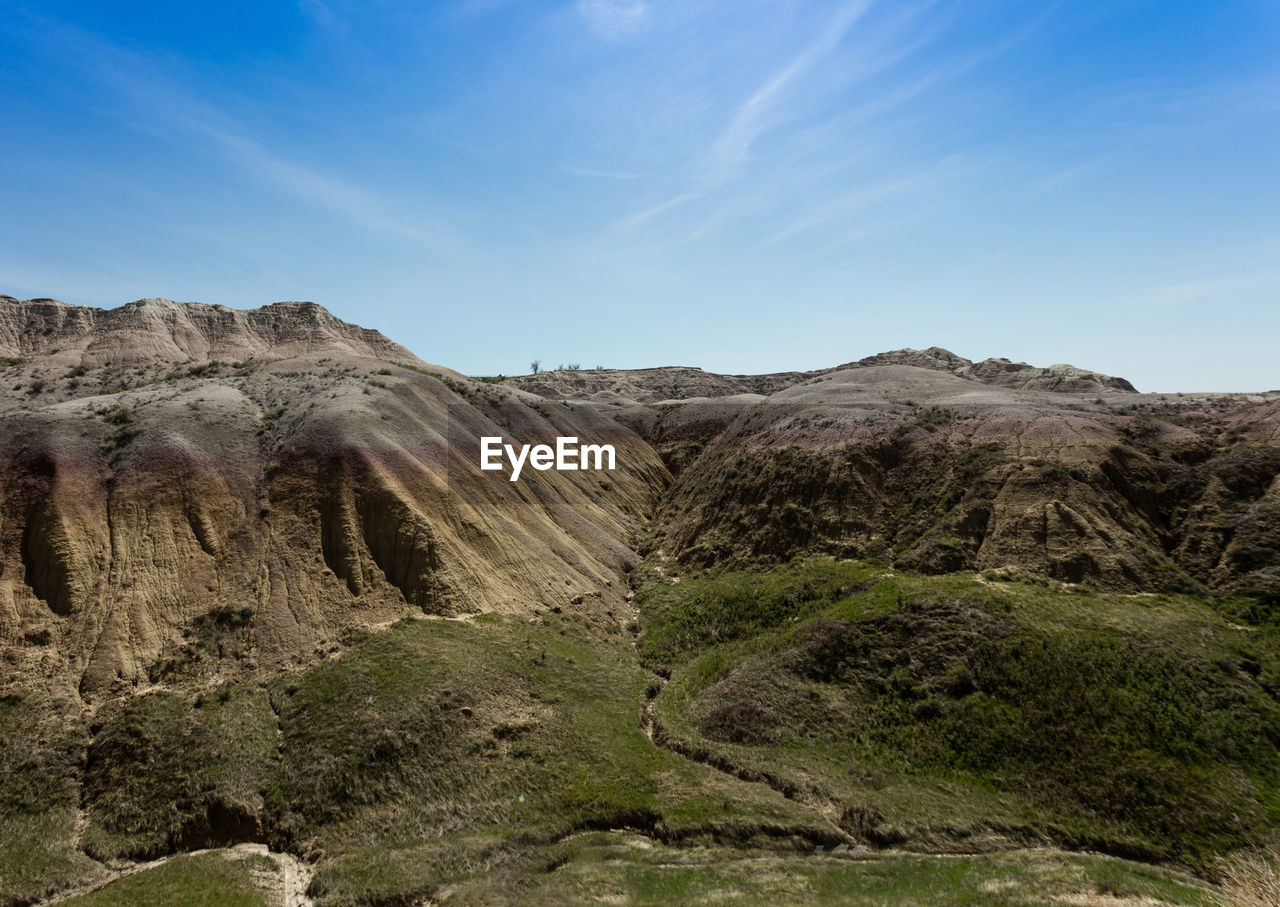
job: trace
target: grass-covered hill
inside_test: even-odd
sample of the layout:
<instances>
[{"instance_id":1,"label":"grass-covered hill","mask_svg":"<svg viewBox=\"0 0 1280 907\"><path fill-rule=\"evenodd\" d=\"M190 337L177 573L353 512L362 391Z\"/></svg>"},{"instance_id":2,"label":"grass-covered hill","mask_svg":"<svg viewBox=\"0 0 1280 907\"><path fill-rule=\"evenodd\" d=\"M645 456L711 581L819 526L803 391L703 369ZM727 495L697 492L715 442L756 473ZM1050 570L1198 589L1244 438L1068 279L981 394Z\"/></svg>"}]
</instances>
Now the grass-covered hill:
<instances>
[{"instance_id":1,"label":"grass-covered hill","mask_svg":"<svg viewBox=\"0 0 1280 907\"><path fill-rule=\"evenodd\" d=\"M88 904L117 893L216 888L207 903L272 903L289 855L310 873L305 888L321 904L594 902L603 893L634 904L708 900L733 891L746 903L813 898L850 903L1052 903L1054 898L1151 898L1157 903L1226 903L1212 885L1225 855L1275 844L1280 795L1280 646L1274 626L1241 623L1195 596L1122 596L990 575L922 576L865 563L812 559L765 571L680 574L656 557L637 570L634 622L606 629L569 614L407 620L364 634L322 663L260 683L163 687L114 703L82 721L34 693L0 702L4 799L0 894L10 903L106 880L141 861L146 867L81 898Z\"/></svg>"}]
</instances>

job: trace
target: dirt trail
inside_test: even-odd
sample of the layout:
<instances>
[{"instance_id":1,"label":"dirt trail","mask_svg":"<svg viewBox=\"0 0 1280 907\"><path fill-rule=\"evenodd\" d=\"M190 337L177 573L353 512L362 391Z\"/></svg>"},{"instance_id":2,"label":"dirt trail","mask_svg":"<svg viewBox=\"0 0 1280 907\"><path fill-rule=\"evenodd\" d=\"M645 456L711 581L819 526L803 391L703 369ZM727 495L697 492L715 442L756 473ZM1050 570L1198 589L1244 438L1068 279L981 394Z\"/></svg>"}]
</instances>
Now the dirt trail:
<instances>
[{"instance_id":1,"label":"dirt trail","mask_svg":"<svg viewBox=\"0 0 1280 907\"><path fill-rule=\"evenodd\" d=\"M250 855L268 856L276 864L277 872L264 871L252 873L255 888L281 907L310 907L314 902L306 894L313 872L312 868L289 853L270 851L267 845L259 843L246 843L227 848L211 848L175 854L141 862L103 864L109 874L92 883L65 890L36 904L45 905L63 903L75 897L104 889L109 885L129 876L161 867L176 857L216 853L222 854L226 859L241 859Z\"/></svg>"},{"instance_id":2,"label":"dirt trail","mask_svg":"<svg viewBox=\"0 0 1280 907\"><path fill-rule=\"evenodd\" d=\"M646 690L639 711L639 727L652 745L745 782L765 785L788 799L808 807L829 826L833 834L833 841L828 843L859 844L857 840L840 827L835 820L835 806L829 802L804 795L804 791L778 777L744 768L723 757L704 750L691 748L663 732L657 720L656 703L670 677L649 669L655 680ZM633 623L639 619L638 609L631 605ZM638 647L638 636L634 634L630 639L634 650Z\"/></svg>"}]
</instances>

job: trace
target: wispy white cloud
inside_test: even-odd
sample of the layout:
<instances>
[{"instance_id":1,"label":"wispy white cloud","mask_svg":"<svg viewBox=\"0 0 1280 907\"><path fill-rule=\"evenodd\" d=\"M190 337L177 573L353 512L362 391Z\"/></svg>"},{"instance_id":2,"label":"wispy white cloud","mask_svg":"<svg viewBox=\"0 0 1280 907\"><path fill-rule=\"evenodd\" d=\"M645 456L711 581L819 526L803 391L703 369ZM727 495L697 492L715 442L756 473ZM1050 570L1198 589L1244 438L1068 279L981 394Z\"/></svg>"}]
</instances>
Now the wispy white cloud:
<instances>
[{"instance_id":1,"label":"wispy white cloud","mask_svg":"<svg viewBox=\"0 0 1280 907\"><path fill-rule=\"evenodd\" d=\"M430 216L404 217L385 197L356 181L295 161L250 137L250 130L220 107L182 88L177 78L158 62L83 31L47 21L43 27L57 34L58 45L75 49L73 56L97 85L110 89L130 126L138 132L191 149L212 146L226 161L270 189L333 213L356 227L397 237L417 245L431 254L457 255L463 244L451 230L439 225L426 225ZM307 1L327 10L319 0Z\"/></svg>"},{"instance_id":2,"label":"wispy white cloud","mask_svg":"<svg viewBox=\"0 0 1280 907\"><path fill-rule=\"evenodd\" d=\"M683 183L672 186L665 200L650 202L617 222L624 231L661 220L664 231L674 210L699 221L669 234L695 240L728 227L756 220L760 243L772 245L809 230L822 229L841 236L863 235L864 212L891 199L923 195L974 171L977 161L960 162L959 146L925 160L904 157L915 133L942 128L924 98L944 91L1029 36L1043 20L1043 15L986 45L926 54L945 37L959 15L955 7L928 0L892 7L869 0L844 0L823 19L812 17L813 31L781 64L754 83L724 115L723 124L692 156Z\"/></svg>"},{"instance_id":3,"label":"wispy white cloud","mask_svg":"<svg viewBox=\"0 0 1280 907\"><path fill-rule=\"evenodd\" d=\"M700 155L691 178L692 185L662 201L635 212L622 219L621 227L630 229L714 192L738 175L742 164L749 158L752 146L761 136L777 126L784 113L789 95L795 91L802 77L836 51L855 24L872 5L872 0L849 0L818 30L795 56L756 87L729 115L727 124ZM692 239L700 238L716 223L725 221L724 208L702 227L689 234Z\"/></svg>"},{"instance_id":4,"label":"wispy white cloud","mask_svg":"<svg viewBox=\"0 0 1280 907\"><path fill-rule=\"evenodd\" d=\"M718 176L748 157L753 143L773 125L776 113L790 88L803 74L832 53L871 5L871 0L854 0L845 5L799 53L755 90L737 109L729 124L714 143L711 156Z\"/></svg>"},{"instance_id":5,"label":"wispy white cloud","mask_svg":"<svg viewBox=\"0 0 1280 907\"><path fill-rule=\"evenodd\" d=\"M577 9L591 32L598 38L611 42L619 42L631 39L645 31L650 26L651 12L650 4L641 0L578 0Z\"/></svg>"},{"instance_id":6,"label":"wispy white cloud","mask_svg":"<svg viewBox=\"0 0 1280 907\"><path fill-rule=\"evenodd\" d=\"M229 159L264 184L279 192L335 213L361 228L398 237L436 253L457 252L457 239L446 231L427 228L407 221L392 213L387 202L377 194L357 184L276 155L249 139L209 123L187 120L187 127L215 142L227 152Z\"/></svg>"},{"instance_id":7,"label":"wispy white cloud","mask_svg":"<svg viewBox=\"0 0 1280 907\"><path fill-rule=\"evenodd\" d=\"M912 173L891 175L855 188L808 210L805 215L773 233L766 241L767 244L778 243L813 229L848 221L854 215L876 209L887 203L933 190L950 178L962 166L958 159L945 159L933 165Z\"/></svg>"},{"instance_id":8,"label":"wispy white cloud","mask_svg":"<svg viewBox=\"0 0 1280 907\"><path fill-rule=\"evenodd\" d=\"M618 181L629 181L639 179L643 174L636 172L617 172L566 164L563 168L567 173L577 176Z\"/></svg>"}]
</instances>

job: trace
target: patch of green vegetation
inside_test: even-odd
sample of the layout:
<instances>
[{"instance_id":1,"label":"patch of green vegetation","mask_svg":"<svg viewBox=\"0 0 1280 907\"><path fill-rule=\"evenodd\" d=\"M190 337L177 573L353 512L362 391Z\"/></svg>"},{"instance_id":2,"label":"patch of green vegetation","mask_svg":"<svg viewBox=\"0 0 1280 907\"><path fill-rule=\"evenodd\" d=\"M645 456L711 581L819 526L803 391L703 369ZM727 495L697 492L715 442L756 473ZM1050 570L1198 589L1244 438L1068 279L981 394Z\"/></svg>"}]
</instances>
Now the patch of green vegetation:
<instances>
[{"instance_id":1,"label":"patch of green vegetation","mask_svg":"<svg viewBox=\"0 0 1280 907\"><path fill-rule=\"evenodd\" d=\"M443 380L443 375L437 372L424 369L414 365L397 361L388 360L392 365L432 377L438 380Z\"/></svg>"},{"instance_id":2,"label":"patch of green vegetation","mask_svg":"<svg viewBox=\"0 0 1280 907\"><path fill-rule=\"evenodd\" d=\"M640 729L637 712L651 677L637 666L625 640L599 638L568 617L553 614L538 622L489 616L469 621L404 621L365 639L342 656L271 686L283 733L281 779L271 798L281 844L331 855L318 869L311 892L335 904L422 898L446 880L505 864L522 877L540 858L538 849L580 829L630 826L673 840L712 833L727 840L749 840L757 836L829 842L835 834L816 814L762 786L746 784L652 746Z\"/></svg>"},{"instance_id":3,"label":"patch of green vegetation","mask_svg":"<svg viewBox=\"0 0 1280 907\"><path fill-rule=\"evenodd\" d=\"M30 360L26 357L16 356L5 356L0 358L0 367L8 368L17 366L25 363Z\"/></svg>"},{"instance_id":4,"label":"patch of green vegetation","mask_svg":"<svg viewBox=\"0 0 1280 907\"><path fill-rule=\"evenodd\" d=\"M255 882L255 875L276 874L280 871L275 860L263 854L212 851L205 853L177 856L156 867L123 877L95 891L68 899L62 903L76 907L112 907L123 904L151 905L180 904L195 907L266 907L279 901L267 897Z\"/></svg>"},{"instance_id":5,"label":"patch of green vegetation","mask_svg":"<svg viewBox=\"0 0 1280 907\"><path fill-rule=\"evenodd\" d=\"M118 405L107 410L103 415L104 420L109 424L116 425L126 425L134 421L133 413L126 407L122 405Z\"/></svg>"},{"instance_id":6,"label":"patch of green vegetation","mask_svg":"<svg viewBox=\"0 0 1280 907\"><path fill-rule=\"evenodd\" d=\"M610 902L644 905L731 903L749 905L832 903L856 905L1022 905L1108 902L1112 898L1172 905L1201 905L1218 903L1214 888L1184 874L1107 857L1040 850L969 856L880 855L821 852L806 854L700 847L675 848L632 835L593 833L565 842L556 858L557 867L518 891L520 904L553 905ZM450 903L471 904L502 902L511 894L498 880L479 878L450 888Z\"/></svg>"},{"instance_id":7,"label":"patch of green vegetation","mask_svg":"<svg viewBox=\"0 0 1280 907\"><path fill-rule=\"evenodd\" d=\"M279 420L287 410L287 405L282 405L263 412L260 418L260 426L258 434L261 435L275 428Z\"/></svg>"},{"instance_id":8,"label":"patch of green vegetation","mask_svg":"<svg viewBox=\"0 0 1280 907\"><path fill-rule=\"evenodd\" d=\"M87 736L73 704L30 693L0 697L0 903L27 903L92 876L98 868L76 849L75 826L79 783Z\"/></svg>"},{"instance_id":9,"label":"patch of green vegetation","mask_svg":"<svg viewBox=\"0 0 1280 907\"><path fill-rule=\"evenodd\" d=\"M224 604L197 618L183 635L185 639L176 652L158 660L148 668L148 677L152 682L201 679L216 672L223 659L240 660L249 655L253 642L253 607L249 605L235 607Z\"/></svg>"},{"instance_id":10,"label":"patch of green vegetation","mask_svg":"<svg viewBox=\"0 0 1280 907\"><path fill-rule=\"evenodd\" d=\"M631 827L668 841L772 842L782 848L835 844L843 836L818 814L765 786L742 781L654 746L640 729L640 708L653 677L637 665L631 644L619 627L608 630L553 612L537 622L488 615L468 621L407 620L351 640L346 652L299 673L279 676L264 690L232 685L196 696L171 692L144 694L104 716L90 748L84 798L90 820L82 844L97 857L148 856L239 840L264 840L320 861L311 892L329 904L413 902L451 881L502 870L513 884L524 884L544 868L555 843L584 829ZM234 635L246 619L238 609L210 614L206 629Z\"/></svg>"},{"instance_id":11,"label":"patch of green vegetation","mask_svg":"<svg viewBox=\"0 0 1280 907\"><path fill-rule=\"evenodd\" d=\"M873 586L884 568L816 558L781 571L715 573L683 579L677 586L657 580L642 584L635 599L645 618L645 631L640 641L640 654L646 662L666 665L688 652L705 650L709 646L752 637L767 629L820 613L825 608Z\"/></svg>"},{"instance_id":12,"label":"patch of green vegetation","mask_svg":"<svg viewBox=\"0 0 1280 907\"><path fill-rule=\"evenodd\" d=\"M1212 473L1235 495L1247 499L1253 499L1262 495L1280 472L1280 447L1268 445L1240 445L1215 458L1210 465Z\"/></svg>"},{"instance_id":13,"label":"patch of green vegetation","mask_svg":"<svg viewBox=\"0 0 1280 907\"><path fill-rule=\"evenodd\" d=\"M930 431L934 429L950 423L954 417L952 412L942 407L933 406L916 412L914 423L916 426L925 428Z\"/></svg>"},{"instance_id":14,"label":"patch of green vegetation","mask_svg":"<svg viewBox=\"0 0 1280 907\"><path fill-rule=\"evenodd\" d=\"M676 586L652 579L636 596L642 613L641 651L673 677L655 704L659 723L674 745L799 795L825 799L843 812L846 830L872 843L925 845L995 834L1204 867L1215 855L1258 841L1273 841L1280 810L1280 647L1274 637L1229 624L1204 601L1182 596L1131 597L1074 592L1014 581L991 586L970 577L886 575L870 583L865 565L818 560L761 573L686 577Z\"/></svg>"},{"instance_id":15,"label":"patch of green vegetation","mask_svg":"<svg viewBox=\"0 0 1280 907\"><path fill-rule=\"evenodd\" d=\"M83 796L89 819L82 843L86 851L102 860L120 857L149 858L180 850L259 839L263 788L273 775L278 746L276 722L264 690L229 686L197 698L173 692L159 692L132 699L98 730L89 748Z\"/></svg>"}]
</instances>

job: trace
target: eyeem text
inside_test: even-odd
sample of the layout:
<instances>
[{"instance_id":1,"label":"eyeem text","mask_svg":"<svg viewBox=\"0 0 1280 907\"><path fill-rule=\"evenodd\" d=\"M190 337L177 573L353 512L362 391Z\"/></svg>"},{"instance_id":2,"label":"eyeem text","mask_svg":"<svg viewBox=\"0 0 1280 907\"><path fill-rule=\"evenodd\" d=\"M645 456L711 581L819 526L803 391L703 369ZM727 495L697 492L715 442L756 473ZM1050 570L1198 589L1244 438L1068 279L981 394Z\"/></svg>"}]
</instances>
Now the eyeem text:
<instances>
[{"instance_id":1,"label":"eyeem text","mask_svg":"<svg viewBox=\"0 0 1280 907\"><path fill-rule=\"evenodd\" d=\"M552 468L561 471L616 469L616 458L614 446L608 444L598 445L588 444L578 445L578 437L558 437L554 446L546 444L531 445L525 444L517 448L511 444L504 444L501 437L481 437L480 460L480 469L487 471L501 470L504 455L511 465L510 481L517 481L526 463L541 472Z\"/></svg>"}]
</instances>

